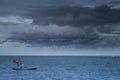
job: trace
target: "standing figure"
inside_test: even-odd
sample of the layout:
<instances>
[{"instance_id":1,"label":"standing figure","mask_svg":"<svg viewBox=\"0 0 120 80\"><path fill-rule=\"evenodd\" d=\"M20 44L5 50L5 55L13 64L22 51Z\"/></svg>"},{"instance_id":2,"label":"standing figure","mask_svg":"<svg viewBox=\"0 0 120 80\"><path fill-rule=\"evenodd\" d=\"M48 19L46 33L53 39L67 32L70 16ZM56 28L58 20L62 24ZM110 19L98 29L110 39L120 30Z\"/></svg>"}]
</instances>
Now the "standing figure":
<instances>
[{"instance_id":1,"label":"standing figure","mask_svg":"<svg viewBox=\"0 0 120 80\"><path fill-rule=\"evenodd\" d=\"M16 59L13 60L13 63L16 63L20 69L24 68L24 65L20 59L20 57L18 60Z\"/></svg>"}]
</instances>

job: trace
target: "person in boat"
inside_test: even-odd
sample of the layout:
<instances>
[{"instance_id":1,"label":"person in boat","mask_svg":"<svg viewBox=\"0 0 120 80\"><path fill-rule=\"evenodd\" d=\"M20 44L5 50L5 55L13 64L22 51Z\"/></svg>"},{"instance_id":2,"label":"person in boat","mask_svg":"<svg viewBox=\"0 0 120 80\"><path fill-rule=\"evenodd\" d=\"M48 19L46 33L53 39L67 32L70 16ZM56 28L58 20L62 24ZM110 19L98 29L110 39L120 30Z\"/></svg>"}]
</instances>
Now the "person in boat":
<instances>
[{"instance_id":1,"label":"person in boat","mask_svg":"<svg viewBox=\"0 0 120 80\"><path fill-rule=\"evenodd\" d=\"M19 68L24 68L24 65L20 59L20 57L17 61L17 59L12 60L14 61L12 62L17 64Z\"/></svg>"}]
</instances>

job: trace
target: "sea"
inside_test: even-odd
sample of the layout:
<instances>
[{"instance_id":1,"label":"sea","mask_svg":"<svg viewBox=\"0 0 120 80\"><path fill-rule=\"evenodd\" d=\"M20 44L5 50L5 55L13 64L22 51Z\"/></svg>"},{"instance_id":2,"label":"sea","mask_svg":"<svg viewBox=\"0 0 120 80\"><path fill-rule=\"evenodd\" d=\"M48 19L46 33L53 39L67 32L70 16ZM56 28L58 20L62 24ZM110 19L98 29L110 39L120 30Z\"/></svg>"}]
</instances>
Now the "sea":
<instances>
[{"instance_id":1,"label":"sea","mask_svg":"<svg viewBox=\"0 0 120 80\"><path fill-rule=\"evenodd\" d=\"M120 57L114 56L112 57L108 56L104 57L106 56L0 56L0 80L120 80ZM40 67L36 70L14 70L11 68L16 67L16 64L11 61L14 59L19 59L17 58L21 58L22 62L26 65L24 66L30 67L34 66L38 66Z\"/></svg>"}]
</instances>

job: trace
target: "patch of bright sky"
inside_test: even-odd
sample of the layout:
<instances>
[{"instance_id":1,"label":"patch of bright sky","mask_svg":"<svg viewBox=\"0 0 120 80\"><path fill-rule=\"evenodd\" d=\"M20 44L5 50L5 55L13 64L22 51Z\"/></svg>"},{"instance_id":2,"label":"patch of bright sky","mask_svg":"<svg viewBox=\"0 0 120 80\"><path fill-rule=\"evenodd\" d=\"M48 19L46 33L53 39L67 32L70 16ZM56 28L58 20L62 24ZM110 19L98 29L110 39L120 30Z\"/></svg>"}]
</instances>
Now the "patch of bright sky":
<instances>
[{"instance_id":1,"label":"patch of bright sky","mask_svg":"<svg viewBox=\"0 0 120 80\"><path fill-rule=\"evenodd\" d=\"M34 21L31 19L27 19L17 16L7 16L3 17L0 17L0 23L5 23L18 24L30 24Z\"/></svg>"}]
</instances>

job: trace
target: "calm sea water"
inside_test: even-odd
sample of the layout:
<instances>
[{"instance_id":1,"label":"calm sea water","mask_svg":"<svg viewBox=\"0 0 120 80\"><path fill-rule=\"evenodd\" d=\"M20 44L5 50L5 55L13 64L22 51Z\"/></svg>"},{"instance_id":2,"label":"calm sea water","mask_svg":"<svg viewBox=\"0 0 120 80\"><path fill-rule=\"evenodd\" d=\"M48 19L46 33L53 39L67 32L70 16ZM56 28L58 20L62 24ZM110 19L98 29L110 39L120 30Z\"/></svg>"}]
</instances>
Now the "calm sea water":
<instances>
[{"instance_id":1,"label":"calm sea water","mask_svg":"<svg viewBox=\"0 0 120 80\"><path fill-rule=\"evenodd\" d=\"M33 56L27 56L21 57L26 66L38 66L41 67L37 70L29 71L31 70L26 70L18 71L12 70L12 66L13 67L17 66L13 63L12 62L13 59L18 58L18 56L1 56L0 59L0 80L120 80L120 57L61 57L49 57L41 56L37 57Z\"/></svg>"}]
</instances>

